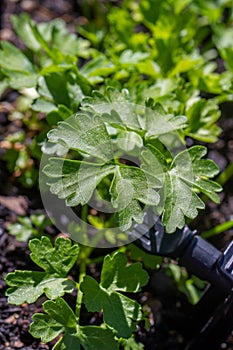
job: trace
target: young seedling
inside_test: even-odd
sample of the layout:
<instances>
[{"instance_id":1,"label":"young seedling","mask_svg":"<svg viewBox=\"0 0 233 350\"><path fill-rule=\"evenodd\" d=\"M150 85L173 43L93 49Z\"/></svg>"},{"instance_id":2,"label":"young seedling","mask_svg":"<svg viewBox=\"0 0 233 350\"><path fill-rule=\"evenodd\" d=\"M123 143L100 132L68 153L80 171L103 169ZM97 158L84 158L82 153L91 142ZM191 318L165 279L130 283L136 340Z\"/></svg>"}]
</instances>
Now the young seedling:
<instances>
[{"instance_id":1,"label":"young seedling","mask_svg":"<svg viewBox=\"0 0 233 350\"><path fill-rule=\"evenodd\" d=\"M7 290L8 302L18 305L25 303L35 303L43 293L49 299L43 303L44 313L33 314L33 322L30 328L30 332L35 338L39 338L46 343L58 339L52 350L65 349L70 350L84 348L85 350L118 349L123 338L128 339L136 329L136 323L142 319L141 305L121 292L137 293L148 281L148 273L142 269L142 264L138 262L128 265L125 253L117 252L105 256L101 273L100 283L90 276L86 275L86 268L91 262L84 248L81 252L77 244L72 245L71 240L66 238L57 238L53 246L49 238L44 236L40 239L32 239L29 244L31 252L31 260L44 271L16 271L7 275L6 282L11 287ZM80 313L83 303L89 312L103 312L103 324L99 326L86 326L80 325ZM67 293L71 293L76 290L76 311L72 309L62 297ZM79 281L76 282L67 275L75 263L80 272Z\"/></svg>"}]
</instances>

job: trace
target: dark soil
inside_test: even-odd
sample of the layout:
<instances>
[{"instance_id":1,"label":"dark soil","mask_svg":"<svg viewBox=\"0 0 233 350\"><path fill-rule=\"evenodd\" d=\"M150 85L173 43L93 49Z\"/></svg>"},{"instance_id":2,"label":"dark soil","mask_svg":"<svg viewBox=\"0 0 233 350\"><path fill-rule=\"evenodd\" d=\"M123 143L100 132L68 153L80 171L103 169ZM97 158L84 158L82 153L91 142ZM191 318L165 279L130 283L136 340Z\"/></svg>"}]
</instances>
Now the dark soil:
<instances>
[{"instance_id":1,"label":"dark soil","mask_svg":"<svg viewBox=\"0 0 233 350\"><path fill-rule=\"evenodd\" d=\"M52 344L46 345L35 339L29 334L29 327L33 313L41 311L42 298L35 304L31 305L25 304L21 306L9 305L5 296L6 286L4 280L6 274L17 269L34 269L35 267L30 259L27 244L18 242L8 234L6 227L9 222L14 222L18 215L28 215L38 210L43 210L38 189L36 187L27 191L14 179L6 169L6 164L0 159L0 271L1 275L0 286L0 305L1 309L0 328L0 350L14 350L18 349L29 350L35 349L39 350L52 349ZM136 335L137 341L144 343L147 350L160 349L174 350L183 349L185 343L181 328L192 309L184 296L178 292L173 282L163 272L163 270L151 275L151 282L139 296L139 303L149 305L152 312L151 317L154 323L148 332L143 321L139 326ZM70 26L71 30L79 19L77 12L79 8L78 2L61 0L46 0L42 1L22 0L6 0L2 2L1 21L1 39L17 42L10 23L10 15L26 11L35 19L39 21L46 21L59 17L64 19ZM191 226L202 232L228 220L233 219L233 185L232 180L225 183L220 205L216 205L208 203L205 211L201 212L197 219ZM222 106L223 116L220 122L223 131L218 143L209 146L209 155L217 163L222 171L233 159L233 142L232 138L233 132L232 104L226 104ZM0 104L0 142L8 134L21 126L16 123L8 120L8 109ZM210 240L217 248L224 250L227 245L232 238L233 230L228 231ZM95 315L94 319L83 309L83 320L92 323L99 324L101 320L101 315ZM233 335L230 335L224 344L222 344L221 349L233 350ZM9 105L15 98L15 92L10 92L5 97ZM95 266L90 273L99 275L99 266ZM53 236L57 234L56 230L52 228L50 232ZM0 149L0 158L3 153ZM8 201L3 200L7 197Z\"/></svg>"}]
</instances>

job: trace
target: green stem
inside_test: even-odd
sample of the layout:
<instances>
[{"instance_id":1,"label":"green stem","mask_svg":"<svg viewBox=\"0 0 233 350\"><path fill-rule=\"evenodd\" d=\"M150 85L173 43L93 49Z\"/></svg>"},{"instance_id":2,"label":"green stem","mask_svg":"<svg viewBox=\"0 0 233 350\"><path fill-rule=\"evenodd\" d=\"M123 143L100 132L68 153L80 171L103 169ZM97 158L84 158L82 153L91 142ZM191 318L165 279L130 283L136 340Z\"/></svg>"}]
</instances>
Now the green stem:
<instances>
[{"instance_id":1,"label":"green stem","mask_svg":"<svg viewBox=\"0 0 233 350\"><path fill-rule=\"evenodd\" d=\"M233 163L230 163L226 168L218 177L216 180L219 184L223 186L233 175Z\"/></svg>"},{"instance_id":2,"label":"green stem","mask_svg":"<svg viewBox=\"0 0 233 350\"><path fill-rule=\"evenodd\" d=\"M93 264L95 264L102 263L104 259L104 256L101 256L96 258L90 259L87 260L88 265Z\"/></svg>"},{"instance_id":3,"label":"green stem","mask_svg":"<svg viewBox=\"0 0 233 350\"><path fill-rule=\"evenodd\" d=\"M228 230L233 227L233 219L222 224L220 224L209 230L201 234L202 237L204 238L208 238L219 234L227 230Z\"/></svg>"},{"instance_id":4,"label":"green stem","mask_svg":"<svg viewBox=\"0 0 233 350\"><path fill-rule=\"evenodd\" d=\"M214 100L218 103L216 104L223 104L221 103L232 101L232 99L233 95L231 94L226 94L218 96L213 99Z\"/></svg>"},{"instance_id":5,"label":"green stem","mask_svg":"<svg viewBox=\"0 0 233 350\"><path fill-rule=\"evenodd\" d=\"M91 249L89 252L88 248L90 247L85 247L84 245L80 252L79 258L76 263L79 263L79 272L78 289L76 303L76 315L79 321L81 309L82 304L83 294L80 288L81 285L86 274L87 261L90 253L91 253ZM87 223L88 207L89 206L85 205L82 207L81 216L82 221L81 228L84 236L88 243L87 230Z\"/></svg>"},{"instance_id":6,"label":"green stem","mask_svg":"<svg viewBox=\"0 0 233 350\"><path fill-rule=\"evenodd\" d=\"M88 244L87 226L87 221L88 209L88 205L84 205L81 210L81 218L82 222L81 224L81 228L84 238L85 243Z\"/></svg>"},{"instance_id":7,"label":"green stem","mask_svg":"<svg viewBox=\"0 0 233 350\"><path fill-rule=\"evenodd\" d=\"M80 315L82 302L83 294L80 288L80 286L86 274L86 264L83 260L80 264L80 269L78 286L78 290L76 302L76 315L79 321Z\"/></svg>"}]
</instances>

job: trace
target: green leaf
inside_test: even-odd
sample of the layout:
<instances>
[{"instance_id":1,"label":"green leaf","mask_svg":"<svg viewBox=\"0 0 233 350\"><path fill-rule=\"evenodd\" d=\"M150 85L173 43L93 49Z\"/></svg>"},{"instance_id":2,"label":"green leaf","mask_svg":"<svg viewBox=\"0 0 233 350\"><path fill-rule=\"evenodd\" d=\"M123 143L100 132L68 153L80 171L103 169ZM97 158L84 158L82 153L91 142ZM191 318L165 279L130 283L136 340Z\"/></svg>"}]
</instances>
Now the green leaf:
<instances>
[{"instance_id":1,"label":"green leaf","mask_svg":"<svg viewBox=\"0 0 233 350\"><path fill-rule=\"evenodd\" d=\"M149 53L143 52L134 52L131 50L126 50L121 54L120 59L121 64L126 65L132 65L136 64L141 61L143 61L147 58L149 57Z\"/></svg>"},{"instance_id":2,"label":"green leaf","mask_svg":"<svg viewBox=\"0 0 233 350\"><path fill-rule=\"evenodd\" d=\"M51 96L53 101L58 105L58 104L62 104L68 107L70 104L70 98L67 89L66 85L67 83L67 79L65 75L63 73L59 72L60 73L51 73L44 76L44 84L46 84L46 87L49 92L50 96Z\"/></svg>"},{"instance_id":3,"label":"green leaf","mask_svg":"<svg viewBox=\"0 0 233 350\"><path fill-rule=\"evenodd\" d=\"M203 63L203 58L200 56L194 55L194 57L190 56L185 56L184 58L180 59L176 65L172 70L169 75L172 77L172 76L176 76L181 73L190 71L194 69L197 69L198 66Z\"/></svg>"},{"instance_id":4,"label":"green leaf","mask_svg":"<svg viewBox=\"0 0 233 350\"><path fill-rule=\"evenodd\" d=\"M15 30L17 34L25 44L26 46L34 51L39 51L41 48L40 44L39 44L34 35L31 27L34 22L32 20L30 16L26 13L22 13L19 17L19 15L13 15L11 19L12 19L12 23Z\"/></svg>"},{"instance_id":5,"label":"green leaf","mask_svg":"<svg viewBox=\"0 0 233 350\"><path fill-rule=\"evenodd\" d=\"M205 284L203 281L197 279L197 282L192 276L190 279L186 270L177 265L171 263L167 265L166 269L166 273L167 275L172 277L177 287L180 292L185 294L190 303L194 305L200 300L201 294L200 288L204 290ZM198 286L198 282L202 282L201 285Z\"/></svg>"},{"instance_id":6,"label":"green leaf","mask_svg":"<svg viewBox=\"0 0 233 350\"><path fill-rule=\"evenodd\" d=\"M104 177L111 173L115 174L110 190L113 207L117 209L118 221L119 226L122 230L126 230L131 226L133 218L138 222L142 222L143 218L143 212L139 202L149 205L156 205L159 201L159 197L156 191L148 186L148 181L143 171L135 167L121 167L117 165L88 163L78 161L66 160L58 158L50 158L48 166L47 164L43 171L49 178L48 182L51 192L55 194L60 198L65 198L67 206L74 206L80 204L84 205L90 200L93 193L97 186ZM128 189L126 193L125 189L126 185Z\"/></svg>"},{"instance_id":7,"label":"green leaf","mask_svg":"<svg viewBox=\"0 0 233 350\"><path fill-rule=\"evenodd\" d=\"M221 233L231 229L233 226L233 220L228 220L230 221L227 221L214 227L209 230L202 233L201 236L206 239L214 236L217 235L221 234Z\"/></svg>"},{"instance_id":8,"label":"green leaf","mask_svg":"<svg viewBox=\"0 0 233 350\"><path fill-rule=\"evenodd\" d=\"M2 72L0 72L0 97L1 97L5 90L8 86L8 82L6 78Z\"/></svg>"},{"instance_id":9,"label":"green leaf","mask_svg":"<svg viewBox=\"0 0 233 350\"><path fill-rule=\"evenodd\" d=\"M80 333L79 332L80 340L80 341L82 345L85 350L102 350L106 349L107 350L109 349L114 350L118 349L118 345L114 338L113 334L110 330L95 326L89 326L81 327L80 325L79 329ZM70 349L67 346L67 350Z\"/></svg>"},{"instance_id":10,"label":"green leaf","mask_svg":"<svg viewBox=\"0 0 233 350\"><path fill-rule=\"evenodd\" d=\"M216 124L221 114L217 103L212 100L194 99L192 103L190 100L189 106L186 110L186 115L188 119L188 126L185 131L186 134L198 140L206 142L216 142L221 131L221 130Z\"/></svg>"},{"instance_id":11,"label":"green leaf","mask_svg":"<svg viewBox=\"0 0 233 350\"><path fill-rule=\"evenodd\" d=\"M68 350L73 349L77 350L80 349L80 344L86 350L107 350L110 348L114 350L117 350L119 347L117 343L114 339L113 333L109 330L100 327L94 326L79 326L77 333L72 334L72 333L65 334L58 342L53 348L53 350Z\"/></svg>"},{"instance_id":12,"label":"green leaf","mask_svg":"<svg viewBox=\"0 0 233 350\"><path fill-rule=\"evenodd\" d=\"M127 267L127 256L123 253L114 253L116 254L106 256L101 273L101 281L100 285L104 288L112 291L116 290L126 292L137 292L141 290L141 286L145 285L148 281L148 276L146 272L142 268L141 263L135 263Z\"/></svg>"},{"instance_id":13,"label":"green leaf","mask_svg":"<svg viewBox=\"0 0 233 350\"><path fill-rule=\"evenodd\" d=\"M33 65L25 55L18 49L14 46L8 42L1 42L0 59L0 65L4 74L8 76L9 83L13 88L32 87L36 85L37 78L37 74Z\"/></svg>"},{"instance_id":14,"label":"green leaf","mask_svg":"<svg viewBox=\"0 0 233 350\"><path fill-rule=\"evenodd\" d=\"M71 245L71 241L60 237L56 239L54 247L52 245L49 238L44 236L40 239L32 239L29 244L31 252L31 259L40 267L46 271L44 272L30 271L16 271L7 275L6 282L11 288L8 289L6 294L9 298L9 303L20 304L26 301L26 302L31 303L36 301L44 292L48 298L53 299L63 295L67 292L72 292L75 286L74 282L66 278L67 274L77 260L79 249L77 245Z\"/></svg>"},{"instance_id":15,"label":"green leaf","mask_svg":"<svg viewBox=\"0 0 233 350\"><path fill-rule=\"evenodd\" d=\"M192 186L191 188L178 177L167 175L166 178L166 198L164 211L163 218L163 222L166 227L167 232L171 233L176 231L176 227L181 228L185 225L185 216L192 219L196 217L198 213L197 209L204 209L204 204L199 198L195 192L192 192Z\"/></svg>"},{"instance_id":16,"label":"green leaf","mask_svg":"<svg viewBox=\"0 0 233 350\"><path fill-rule=\"evenodd\" d=\"M43 233L44 228L45 228L50 224L50 220L43 214L33 214L29 217L23 217L19 216L18 218L18 222L10 224L7 228L10 234L16 236L17 240L19 241L26 242L32 235L39 236Z\"/></svg>"},{"instance_id":17,"label":"green leaf","mask_svg":"<svg viewBox=\"0 0 233 350\"><path fill-rule=\"evenodd\" d=\"M55 194L60 198L65 198L67 206L85 205L91 198L93 193L100 181L114 170L114 167L111 165L94 164L71 160L66 160L59 158L50 158L49 163L44 169L43 172L50 178L48 183L50 187L51 192Z\"/></svg>"},{"instance_id":18,"label":"green leaf","mask_svg":"<svg viewBox=\"0 0 233 350\"><path fill-rule=\"evenodd\" d=\"M109 75L115 71L116 69L113 63L107 59L104 55L100 55L87 63L81 68L80 73L86 78L93 84L103 81L103 77L105 77Z\"/></svg>"},{"instance_id":19,"label":"green leaf","mask_svg":"<svg viewBox=\"0 0 233 350\"><path fill-rule=\"evenodd\" d=\"M79 45L79 41L76 35L69 33L63 20L59 19L52 20L47 23L41 23L37 24L32 20L28 14L24 13L17 16L12 16L12 20L14 28L18 35L20 37L27 47L36 52L43 48L47 52L49 44L55 52L57 50L61 52L65 55L75 55L79 52L81 43Z\"/></svg>"},{"instance_id":20,"label":"green leaf","mask_svg":"<svg viewBox=\"0 0 233 350\"><path fill-rule=\"evenodd\" d=\"M34 69L32 64L24 54L18 49L10 43L8 42L3 41L1 44L2 49L0 52L0 64L3 68L11 70L18 72L22 72L26 74L34 73Z\"/></svg>"},{"instance_id":21,"label":"green leaf","mask_svg":"<svg viewBox=\"0 0 233 350\"><path fill-rule=\"evenodd\" d=\"M96 91L93 92L93 97L87 97L82 102L82 109L89 109L93 112L102 114L105 122L115 127L123 128L127 127L130 131L134 130L138 133L145 134L146 138L155 137L182 129L186 126L187 117L180 115L175 116L172 114L166 114L160 104L154 102L152 98L147 99L145 106L136 105L130 101L129 93L125 88L120 92L116 89L108 87L104 95Z\"/></svg>"},{"instance_id":22,"label":"green leaf","mask_svg":"<svg viewBox=\"0 0 233 350\"><path fill-rule=\"evenodd\" d=\"M134 244L131 244L127 246L127 248L130 252L130 256L131 260L138 261L142 262L146 269L147 268L155 270L159 268L161 263L162 263L163 258L158 256L157 256L147 253L141 249L139 248Z\"/></svg>"},{"instance_id":23,"label":"green leaf","mask_svg":"<svg viewBox=\"0 0 233 350\"><path fill-rule=\"evenodd\" d=\"M20 222L10 224L7 228L10 234L16 236L17 240L19 241L26 242L30 237L36 231L33 227L30 218L26 217L19 217L18 220Z\"/></svg>"},{"instance_id":24,"label":"green leaf","mask_svg":"<svg viewBox=\"0 0 233 350\"><path fill-rule=\"evenodd\" d=\"M33 322L30 327L30 331L32 335L36 338L41 338L42 342L46 343L56 338L60 334L70 328L75 330L76 324L77 322L76 317L72 310L66 302L62 298L58 298L54 301L47 301L43 304L43 308L46 314L37 314L33 315Z\"/></svg>"},{"instance_id":25,"label":"green leaf","mask_svg":"<svg viewBox=\"0 0 233 350\"><path fill-rule=\"evenodd\" d=\"M139 135L135 132L130 132L122 130L123 131L119 131L118 134L117 145L123 150L127 152L129 152L133 150L137 147L141 148L142 146L143 148L143 140L140 135Z\"/></svg>"},{"instance_id":26,"label":"green leaf","mask_svg":"<svg viewBox=\"0 0 233 350\"><path fill-rule=\"evenodd\" d=\"M55 110L56 110L56 105L54 103L41 98L37 98L32 104L32 109L35 111L43 113L49 113Z\"/></svg>"},{"instance_id":27,"label":"green leaf","mask_svg":"<svg viewBox=\"0 0 233 350\"><path fill-rule=\"evenodd\" d=\"M86 154L93 155L93 154L103 160L111 161L113 157L112 150L110 142L110 138L107 132L105 125L99 116L95 115L94 116L90 116L86 114L77 114L68 120L63 122L59 123L57 128L52 130L48 133L48 138L49 142L62 145L64 149L64 155L70 149L78 150Z\"/></svg>"},{"instance_id":28,"label":"green leaf","mask_svg":"<svg viewBox=\"0 0 233 350\"><path fill-rule=\"evenodd\" d=\"M8 303L13 304L19 305L25 303L23 302L31 303L35 302L43 293L50 299L54 299L67 293L72 292L75 286L74 282L66 278L51 277L47 276L44 272L30 271L22 271L16 270L16 271L7 275L6 279L6 283L13 288L8 288L6 294L8 297Z\"/></svg>"},{"instance_id":29,"label":"green leaf","mask_svg":"<svg viewBox=\"0 0 233 350\"><path fill-rule=\"evenodd\" d=\"M123 295L118 293L117 290L122 291L128 291L135 292L148 282L147 272L143 271L140 263L133 264L126 268L126 258L124 254L118 252L111 256L106 256L104 262L102 271L100 284L95 280L88 276L85 277L81 287L81 289L84 294L84 302L88 310L94 312L103 310L103 314L105 323L117 331L118 337L128 338L135 329L134 321L140 320L141 316L140 306L134 301Z\"/></svg>"},{"instance_id":30,"label":"green leaf","mask_svg":"<svg viewBox=\"0 0 233 350\"><path fill-rule=\"evenodd\" d=\"M63 335L53 348L53 350L63 350L80 349L81 344L85 350L97 350L108 349L110 348L115 350L118 349L118 345L114 338L113 333L109 330L94 326L78 326L76 317L69 305L62 299L58 298L56 301L47 301L43 304L43 308L46 314L35 314L33 317L33 322L30 328L30 333L36 338L41 338L42 342L46 343L54 339L59 335L63 334Z\"/></svg>"},{"instance_id":31,"label":"green leaf","mask_svg":"<svg viewBox=\"0 0 233 350\"><path fill-rule=\"evenodd\" d=\"M29 242L29 247L32 252L30 256L33 261L39 266L44 269L47 274L60 276L65 277L76 261L79 253L79 249L78 245L72 245L71 240L58 237L55 241L54 248L49 238L44 236L40 239L34 239Z\"/></svg>"},{"instance_id":32,"label":"green leaf","mask_svg":"<svg viewBox=\"0 0 233 350\"><path fill-rule=\"evenodd\" d=\"M124 126L134 130L140 130L141 126L137 113L137 106L131 103L129 99L129 93L125 88L120 92L116 89L109 86L106 90L105 94L103 94L98 91L93 91L92 94L94 96L85 98L82 102L82 109L89 109L93 112L102 114L102 118L109 124Z\"/></svg>"},{"instance_id":33,"label":"green leaf","mask_svg":"<svg viewBox=\"0 0 233 350\"><path fill-rule=\"evenodd\" d=\"M134 321L140 320L141 316L140 306L132 300L118 293L114 292L109 294L107 290L102 289L94 279L86 275L80 289L84 292L84 298L83 300L88 310L93 312L97 311L101 311L103 308L104 321L107 325L111 327L117 331L117 336L120 337L128 338L136 329Z\"/></svg>"},{"instance_id":34,"label":"green leaf","mask_svg":"<svg viewBox=\"0 0 233 350\"><path fill-rule=\"evenodd\" d=\"M185 127L187 119L185 116L181 116L179 115L175 116L171 114L166 114L162 107L159 103L154 103L153 99L146 100L146 114L145 123L142 128L146 130L146 138L154 137L152 138L157 137L161 135L171 133Z\"/></svg>"},{"instance_id":35,"label":"green leaf","mask_svg":"<svg viewBox=\"0 0 233 350\"><path fill-rule=\"evenodd\" d=\"M149 205L158 205L160 198L157 192L153 189L148 186L148 182L144 172L140 169L135 167L120 167L115 170L115 175L110 188L110 192L112 199L113 207L117 208L117 212L119 220L119 227L124 231L130 228L133 220L142 223L143 219L143 212L139 202ZM124 190L127 188L127 191Z\"/></svg>"},{"instance_id":36,"label":"green leaf","mask_svg":"<svg viewBox=\"0 0 233 350\"><path fill-rule=\"evenodd\" d=\"M47 149L50 153L50 145L54 144L60 154L67 152L69 148L88 155L85 160L80 161L50 158L43 171L49 178L48 182L51 192L55 194L60 198L65 198L68 206L84 205L89 201L98 184L109 174L115 174L110 189L110 194L112 198L112 205L117 210L118 218L118 224L122 230L127 230L131 225L134 219L138 222L142 222L143 214L140 203L148 205L156 205L159 201L159 197L155 190L149 187L147 179L142 170L136 167L122 166L118 163L113 163L113 143L105 125L100 116L91 117L87 112L84 114L78 114L67 121L59 123L58 127L49 132L48 137L49 143ZM101 162L89 157L93 154L102 161ZM128 191L124 191L127 185ZM159 186L159 180L156 185Z\"/></svg>"},{"instance_id":37,"label":"green leaf","mask_svg":"<svg viewBox=\"0 0 233 350\"><path fill-rule=\"evenodd\" d=\"M66 119L72 115L72 111L65 106L63 105L58 105L58 109L57 110L53 110L49 113L47 114L46 119L49 125L55 125L59 122Z\"/></svg>"},{"instance_id":38,"label":"green leaf","mask_svg":"<svg viewBox=\"0 0 233 350\"><path fill-rule=\"evenodd\" d=\"M43 214L35 213L37 214L32 214L30 217L30 219L34 225L38 227L38 229L42 230L51 223L50 219L49 219Z\"/></svg>"},{"instance_id":39,"label":"green leaf","mask_svg":"<svg viewBox=\"0 0 233 350\"><path fill-rule=\"evenodd\" d=\"M165 175L165 178L162 190L163 194L160 193L164 199L163 218L163 222L166 227L167 232L174 232L176 227L181 228L185 225L185 216L194 220L198 213L197 209L204 209L204 204L195 191L200 191L216 202L218 202L219 198L215 192L219 192L221 190L221 186L209 179L218 173L218 166L211 160L200 159L206 154L206 148L202 146L194 146L177 154L171 164L167 163L166 158L154 146L148 146L155 158L155 160L148 150L142 152L142 167L151 177L153 182L153 175L155 179L159 176L162 168ZM159 161L161 166L158 174L156 170L160 168L157 165ZM150 156L150 164L146 161Z\"/></svg>"},{"instance_id":40,"label":"green leaf","mask_svg":"<svg viewBox=\"0 0 233 350\"><path fill-rule=\"evenodd\" d=\"M66 23L62 20L58 19L54 21L54 27L52 31L52 42L54 47L62 51L62 53L66 54L67 55L71 55L76 56L81 51L80 48L80 44L79 40L75 34L71 33L68 32Z\"/></svg>"},{"instance_id":41,"label":"green leaf","mask_svg":"<svg viewBox=\"0 0 233 350\"><path fill-rule=\"evenodd\" d=\"M75 332L74 334L71 333L65 333L63 337L58 340L58 341L52 349L53 350L67 350L71 349L80 350L80 341Z\"/></svg>"},{"instance_id":42,"label":"green leaf","mask_svg":"<svg viewBox=\"0 0 233 350\"><path fill-rule=\"evenodd\" d=\"M134 337L135 336L133 336L128 339L120 339L120 343L124 348L124 350L142 350L144 349L144 345L142 343L138 343Z\"/></svg>"},{"instance_id":43,"label":"green leaf","mask_svg":"<svg viewBox=\"0 0 233 350\"><path fill-rule=\"evenodd\" d=\"M44 112L49 113L58 109L58 111L61 115L60 121L66 118L72 116L73 113L76 112L80 102L84 96L82 90L86 91L90 88L87 82L81 76L78 72L67 71L64 69L53 72L48 72L48 68L46 72L40 72L45 76L41 76L38 81L38 92L40 96L32 105L33 109L40 112ZM64 118L64 113L66 117Z\"/></svg>"},{"instance_id":44,"label":"green leaf","mask_svg":"<svg viewBox=\"0 0 233 350\"><path fill-rule=\"evenodd\" d=\"M83 301L87 308L89 312L100 312L103 307L103 305L107 302L108 296L105 290L101 288L97 281L93 278L89 276L85 276L80 288L84 295Z\"/></svg>"}]
</instances>

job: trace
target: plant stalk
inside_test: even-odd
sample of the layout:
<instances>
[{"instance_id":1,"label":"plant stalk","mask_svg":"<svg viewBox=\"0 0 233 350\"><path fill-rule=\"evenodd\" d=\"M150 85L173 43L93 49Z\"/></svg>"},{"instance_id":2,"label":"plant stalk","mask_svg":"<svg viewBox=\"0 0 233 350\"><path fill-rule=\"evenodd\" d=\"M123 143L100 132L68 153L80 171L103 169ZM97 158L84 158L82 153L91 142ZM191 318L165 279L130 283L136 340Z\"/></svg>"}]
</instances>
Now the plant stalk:
<instances>
[{"instance_id":1,"label":"plant stalk","mask_svg":"<svg viewBox=\"0 0 233 350\"><path fill-rule=\"evenodd\" d=\"M229 181L232 176L233 178L233 163L230 163L222 173L218 176L216 180L219 184L223 186L227 181L228 183L228 179Z\"/></svg>"},{"instance_id":2,"label":"plant stalk","mask_svg":"<svg viewBox=\"0 0 233 350\"><path fill-rule=\"evenodd\" d=\"M82 303L83 294L80 288L82 282L86 274L86 264L83 260L80 264L79 282L78 283L78 290L76 302L76 308L75 312L78 319L79 321L81 309Z\"/></svg>"}]
</instances>

